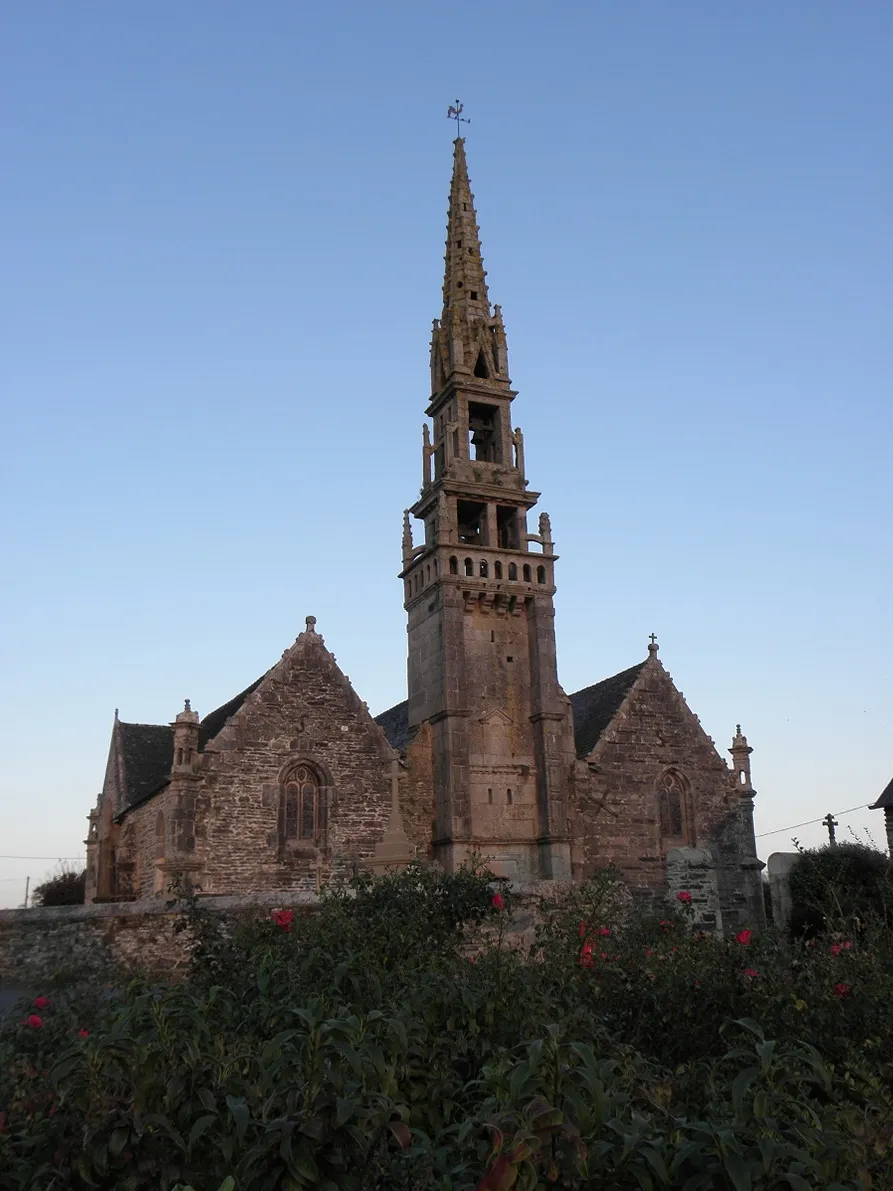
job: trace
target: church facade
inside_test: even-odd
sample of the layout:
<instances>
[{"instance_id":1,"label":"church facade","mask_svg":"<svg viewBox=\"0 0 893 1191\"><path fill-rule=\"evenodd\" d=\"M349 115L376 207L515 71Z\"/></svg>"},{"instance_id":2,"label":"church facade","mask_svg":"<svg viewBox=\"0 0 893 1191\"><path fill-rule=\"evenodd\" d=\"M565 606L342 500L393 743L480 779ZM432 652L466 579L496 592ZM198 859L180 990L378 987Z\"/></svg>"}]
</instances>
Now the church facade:
<instances>
[{"instance_id":1,"label":"church facade","mask_svg":"<svg viewBox=\"0 0 893 1191\"><path fill-rule=\"evenodd\" d=\"M523 434L513 423L506 337L500 306L491 306L462 138L456 139L448 218L442 315L434 322L431 345L431 392L423 431L421 495L404 515L401 577L408 623L408 699L373 718L329 652L313 618L278 662L246 690L202 719L188 704L169 725L131 724L115 718L103 790L89 819L87 900L149 899L165 892L173 876L213 893L317 889L335 877L415 856L434 859L450 870L476 854L513 881L582 881L612 864L639 897L659 900L682 888L696 889L701 917L725 930L763 922L761 863L756 856L749 746L738 728L730 748L732 767L723 760L660 662L653 637L645 661L567 697L558 680L553 600L556 562L551 524L526 476Z\"/></svg>"}]
</instances>

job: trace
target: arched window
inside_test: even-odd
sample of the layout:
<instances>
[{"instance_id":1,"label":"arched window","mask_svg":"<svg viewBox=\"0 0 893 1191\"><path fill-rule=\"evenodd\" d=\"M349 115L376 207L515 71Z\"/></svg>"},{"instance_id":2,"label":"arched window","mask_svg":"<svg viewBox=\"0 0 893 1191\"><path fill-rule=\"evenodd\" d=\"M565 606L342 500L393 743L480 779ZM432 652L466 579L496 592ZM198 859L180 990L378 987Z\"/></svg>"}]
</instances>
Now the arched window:
<instances>
[{"instance_id":1,"label":"arched window","mask_svg":"<svg viewBox=\"0 0 893 1191\"><path fill-rule=\"evenodd\" d=\"M487 578L489 573L487 560L480 560L479 569L480 577Z\"/></svg>"},{"instance_id":2,"label":"arched window","mask_svg":"<svg viewBox=\"0 0 893 1191\"><path fill-rule=\"evenodd\" d=\"M300 765L290 773L284 784L281 803L280 832L283 841L307 841L312 843L318 841L324 827L324 807L320 783L314 771L307 765Z\"/></svg>"},{"instance_id":3,"label":"arched window","mask_svg":"<svg viewBox=\"0 0 893 1191\"><path fill-rule=\"evenodd\" d=\"M671 770L663 775L659 784L659 801L660 827L662 838L670 840L685 840L687 836L687 789L683 778L677 773Z\"/></svg>"},{"instance_id":4,"label":"arched window","mask_svg":"<svg viewBox=\"0 0 893 1191\"><path fill-rule=\"evenodd\" d=\"M494 575L497 580L501 580L503 577L503 569L501 561L494 561Z\"/></svg>"},{"instance_id":5,"label":"arched window","mask_svg":"<svg viewBox=\"0 0 893 1191\"><path fill-rule=\"evenodd\" d=\"M537 567L537 584L545 584L546 580L546 575L545 568L542 564Z\"/></svg>"},{"instance_id":6,"label":"arched window","mask_svg":"<svg viewBox=\"0 0 893 1191\"><path fill-rule=\"evenodd\" d=\"M523 567L523 581L527 583L531 583L531 567L526 564Z\"/></svg>"},{"instance_id":7,"label":"arched window","mask_svg":"<svg viewBox=\"0 0 893 1191\"><path fill-rule=\"evenodd\" d=\"M514 563L510 563L508 567L508 579L511 581L517 581L517 565Z\"/></svg>"},{"instance_id":8,"label":"arched window","mask_svg":"<svg viewBox=\"0 0 893 1191\"><path fill-rule=\"evenodd\" d=\"M474 567L473 560L467 557L464 561L465 576L474 576Z\"/></svg>"},{"instance_id":9,"label":"arched window","mask_svg":"<svg viewBox=\"0 0 893 1191\"><path fill-rule=\"evenodd\" d=\"M458 574L458 560L455 556L451 556L449 560L449 572L452 576Z\"/></svg>"}]
</instances>

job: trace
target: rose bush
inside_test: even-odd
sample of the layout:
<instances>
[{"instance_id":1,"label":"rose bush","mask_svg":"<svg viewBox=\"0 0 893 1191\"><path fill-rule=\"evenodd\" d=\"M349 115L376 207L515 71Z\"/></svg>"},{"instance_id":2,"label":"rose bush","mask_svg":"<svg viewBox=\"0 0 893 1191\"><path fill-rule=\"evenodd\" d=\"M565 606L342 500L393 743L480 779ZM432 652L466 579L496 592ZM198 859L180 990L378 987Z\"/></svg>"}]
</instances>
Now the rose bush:
<instances>
[{"instance_id":1,"label":"rose bush","mask_svg":"<svg viewBox=\"0 0 893 1191\"><path fill-rule=\"evenodd\" d=\"M478 868L447 875L416 866L392 878L358 880L328 893L316 915L281 909L242 923L214 919L196 903L184 905L181 926L194 940L192 971L175 985L111 976L107 993L89 984L39 989L0 1029L0 1185L11 1190L258 1191L316 1187L337 1191L501 1191L546 1188L829 1189L883 1188L890 1185L893 1090L889 1006L893 1001L893 945L880 921L803 945L744 929L726 940L693 929L694 909L684 897L654 915L622 905L608 877L544 905L533 945L511 946L512 892Z\"/></svg>"}]
</instances>

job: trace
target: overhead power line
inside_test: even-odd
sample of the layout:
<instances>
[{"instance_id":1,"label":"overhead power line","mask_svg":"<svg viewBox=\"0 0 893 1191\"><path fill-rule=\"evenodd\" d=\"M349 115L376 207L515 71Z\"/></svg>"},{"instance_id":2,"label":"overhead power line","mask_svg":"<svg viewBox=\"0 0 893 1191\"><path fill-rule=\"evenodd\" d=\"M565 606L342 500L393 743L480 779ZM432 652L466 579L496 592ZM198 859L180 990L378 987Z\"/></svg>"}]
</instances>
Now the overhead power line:
<instances>
[{"instance_id":1,"label":"overhead power line","mask_svg":"<svg viewBox=\"0 0 893 1191\"><path fill-rule=\"evenodd\" d=\"M76 856L67 856L69 857L55 855L51 856L29 856L7 855L0 855L0 859L5 860L38 860L42 861L49 860L57 860L55 861L68 860L74 861L83 859L83 854Z\"/></svg>"},{"instance_id":2,"label":"overhead power line","mask_svg":"<svg viewBox=\"0 0 893 1191\"><path fill-rule=\"evenodd\" d=\"M768 836L794 830L806 826L825 822L825 817L821 817L812 820L758 834L757 839L764 838ZM870 809L867 804L860 804L860 805L841 812L832 812L834 817L842 817L863 809Z\"/></svg>"}]
</instances>

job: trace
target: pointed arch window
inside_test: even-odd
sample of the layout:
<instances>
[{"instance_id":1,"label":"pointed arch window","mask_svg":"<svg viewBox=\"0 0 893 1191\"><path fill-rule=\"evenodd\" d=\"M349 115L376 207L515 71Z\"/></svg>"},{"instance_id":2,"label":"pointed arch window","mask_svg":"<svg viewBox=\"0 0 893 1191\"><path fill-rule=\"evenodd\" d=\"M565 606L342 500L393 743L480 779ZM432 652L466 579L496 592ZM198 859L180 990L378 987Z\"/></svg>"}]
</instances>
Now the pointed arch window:
<instances>
[{"instance_id":1,"label":"pointed arch window","mask_svg":"<svg viewBox=\"0 0 893 1191\"><path fill-rule=\"evenodd\" d=\"M659 809L661 837L666 840L685 841L689 834L689 826L688 787L682 776L673 769L663 774L659 784Z\"/></svg>"},{"instance_id":2,"label":"pointed arch window","mask_svg":"<svg viewBox=\"0 0 893 1191\"><path fill-rule=\"evenodd\" d=\"M283 842L297 841L317 843L324 829L324 803L321 784L315 771L308 765L302 764L295 768L288 776L283 786L280 819L280 834Z\"/></svg>"}]
</instances>

